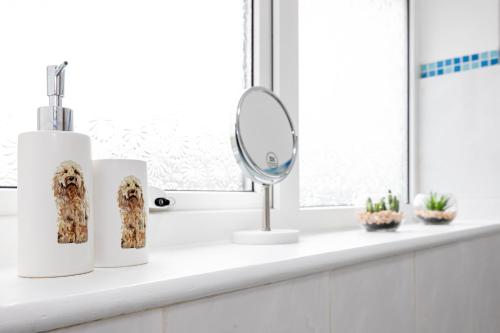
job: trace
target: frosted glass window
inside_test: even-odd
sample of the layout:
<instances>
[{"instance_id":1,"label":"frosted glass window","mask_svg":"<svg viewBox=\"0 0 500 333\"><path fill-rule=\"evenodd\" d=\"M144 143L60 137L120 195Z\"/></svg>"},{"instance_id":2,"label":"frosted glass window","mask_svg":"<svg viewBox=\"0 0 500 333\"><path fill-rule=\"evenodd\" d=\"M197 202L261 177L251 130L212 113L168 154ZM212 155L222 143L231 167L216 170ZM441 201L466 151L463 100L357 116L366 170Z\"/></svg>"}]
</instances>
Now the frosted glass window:
<instances>
[{"instance_id":1,"label":"frosted glass window","mask_svg":"<svg viewBox=\"0 0 500 333\"><path fill-rule=\"evenodd\" d=\"M350 205L367 196L384 193L389 189L406 197L407 169L407 2L403 0L308 0L299 2L299 79L300 103L299 107L300 131L300 206L327 206Z\"/></svg>"},{"instance_id":2,"label":"frosted glass window","mask_svg":"<svg viewBox=\"0 0 500 333\"><path fill-rule=\"evenodd\" d=\"M45 73L45 66L67 60L65 105L75 111L75 131L90 134L93 141L93 154L95 158L137 158L148 161L150 182L165 189L235 191L250 190L251 186L244 179L231 151L228 125L234 118L238 99L246 83L250 65L245 60L249 51L245 37L248 30L248 4L243 0L200 0L178 1L148 0L92 0L78 1L56 0L1 0L0 5L0 93L2 97L0 131L0 186L16 186L16 144L18 132L36 130L36 107L47 105Z\"/></svg>"}]
</instances>

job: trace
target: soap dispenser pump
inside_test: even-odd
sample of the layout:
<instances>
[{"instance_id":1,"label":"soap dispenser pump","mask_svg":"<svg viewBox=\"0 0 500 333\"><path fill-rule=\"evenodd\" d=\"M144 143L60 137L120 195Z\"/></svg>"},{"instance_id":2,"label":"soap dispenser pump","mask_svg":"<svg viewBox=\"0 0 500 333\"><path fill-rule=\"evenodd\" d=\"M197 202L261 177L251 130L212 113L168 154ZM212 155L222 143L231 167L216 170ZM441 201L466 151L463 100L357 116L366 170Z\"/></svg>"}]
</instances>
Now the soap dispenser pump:
<instances>
[{"instance_id":1,"label":"soap dispenser pump","mask_svg":"<svg viewBox=\"0 0 500 333\"><path fill-rule=\"evenodd\" d=\"M62 107L62 99L64 96L65 74L65 69L69 62L65 61L64 63L58 66L56 65L47 66L47 94L49 98L49 106L42 107L38 108L38 117L37 130L50 130L73 131L73 113L71 109Z\"/></svg>"},{"instance_id":2,"label":"soap dispenser pump","mask_svg":"<svg viewBox=\"0 0 500 333\"><path fill-rule=\"evenodd\" d=\"M73 110L61 106L65 88L65 70L68 62L58 65L47 66L47 94L49 98L49 106L38 108L37 131L22 133L18 139L18 275L24 277L52 277L79 274L91 271L93 267L93 245L92 192L92 167L90 138L86 135L73 132Z\"/></svg>"}]
</instances>

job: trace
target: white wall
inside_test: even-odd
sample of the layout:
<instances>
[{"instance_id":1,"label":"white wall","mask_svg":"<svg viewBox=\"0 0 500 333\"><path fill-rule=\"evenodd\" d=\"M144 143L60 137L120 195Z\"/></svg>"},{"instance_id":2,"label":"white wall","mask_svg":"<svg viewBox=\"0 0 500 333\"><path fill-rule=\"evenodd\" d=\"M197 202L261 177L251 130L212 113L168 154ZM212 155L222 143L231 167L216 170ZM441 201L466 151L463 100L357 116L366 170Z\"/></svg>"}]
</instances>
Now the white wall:
<instances>
[{"instance_id":1,"label":"white wall","mask_svg":"<svg viewBox=\"0 0 500 333\"><path fill-rule=\"evenodd\" d=\"M417 121L417 150L418 190L425 192L432 190L457 194L459 201L460 217L465 218L500 218L500 166L500 65L475 70L420 80L416 83L417 97L416 117ZM463 55L498 49L500 37L499 30L499 0L415 0L415 61L416 65Z\"/></svg>"}]
</instances>

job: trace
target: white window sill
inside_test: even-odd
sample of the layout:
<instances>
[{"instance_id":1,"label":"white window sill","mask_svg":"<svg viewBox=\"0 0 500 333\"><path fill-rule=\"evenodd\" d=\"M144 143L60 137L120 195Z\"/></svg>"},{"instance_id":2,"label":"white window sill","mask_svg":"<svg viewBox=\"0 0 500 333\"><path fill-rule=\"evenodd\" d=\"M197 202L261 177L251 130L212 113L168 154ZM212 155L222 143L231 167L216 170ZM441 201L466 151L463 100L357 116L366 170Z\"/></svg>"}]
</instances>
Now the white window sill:
<instances>
[{"instance_id":1,"label":"white window sill","mask_svg":"<svg viewBox=\"0 0 500 333\"><path fill-rule=\"evenodd\" d=\"M167 305L231 291L289 279L317 272L325 271L361 262L404 253L489 234L500 232L500 222L488 221L462 221L446 226L403 225L397 233L367 233L361 230L355 230L302 236L299 244L272 246L244 246L225 243L193 247L174 247L153 251L149 265L115 269L96 269L93 273L63 278L35 279L17 278L15 266L0 268L0 332L47 330Z\"/></svg>"}]
</instances>

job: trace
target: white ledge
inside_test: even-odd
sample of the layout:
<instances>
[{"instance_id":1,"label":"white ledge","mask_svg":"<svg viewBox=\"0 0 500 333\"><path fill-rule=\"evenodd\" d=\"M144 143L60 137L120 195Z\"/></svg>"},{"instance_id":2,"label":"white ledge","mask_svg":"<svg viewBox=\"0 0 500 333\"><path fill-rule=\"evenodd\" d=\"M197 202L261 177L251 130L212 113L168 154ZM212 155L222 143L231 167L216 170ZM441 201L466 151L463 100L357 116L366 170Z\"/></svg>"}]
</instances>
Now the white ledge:
<instances>
[{"instance_id":1,"label":"white ledge","mask_svg":"<svg viewBox=\"0 0 500 333\"><path fill-rule=\"evenodd\" d=\"M48 330L163 306L245 288L284 280L322 271L326 271L361 262L409 252L500 232L500 223L491 221L468 222L462 221L443 226L403 225L397 233L369 233L357 230L303 236L298 244L267 246L248 246L229 244L221 244L186 248L169 248L153 252L149 265L115 269L97 269L89 274L63 278L33 279L17 278L15 267L0 269L0 332L28 332Z\"/></svg>"}]
</instances>

